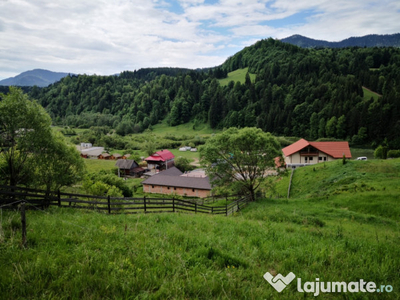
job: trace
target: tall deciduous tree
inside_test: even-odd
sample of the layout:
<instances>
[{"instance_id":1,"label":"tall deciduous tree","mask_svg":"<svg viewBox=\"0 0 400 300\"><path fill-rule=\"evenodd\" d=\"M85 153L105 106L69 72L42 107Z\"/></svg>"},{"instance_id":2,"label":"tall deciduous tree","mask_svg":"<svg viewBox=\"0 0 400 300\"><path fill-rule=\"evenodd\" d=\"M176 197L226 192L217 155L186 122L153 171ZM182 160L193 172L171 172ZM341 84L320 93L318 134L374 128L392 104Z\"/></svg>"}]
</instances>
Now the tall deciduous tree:
<instances>
[{"instance_id":1,"label":"tall deciduous tree","mask_svg":"<svg viewBox=\"0 0 400 300\"><path fill-rule=\"evenodd\" d=\"M10 92L6 95L0 95L2 99L0 102L0 144L1 150L0 159L5 162L1 171L1 176L6 182L12 186L20 184L26 184L32 180L33 171L32 164L33 166L35 156L39 155L45 142L51 137L51 119L44 109L38 104L29 100L28 98L21 90L14 87L10 87Z\"/></svg>"},{"instance_id":2,"label":"tall deciduous tree","mask_svg":"<svg viewBox=\"0 0 400 300\"><path fill-rule=\"evenodd\" d=\"M72 185L83 177L85 170L85 164L79 153L74 145L68 145L61 133L53 132L51 138L47 141L42 150L35 160L36 170L35 178L38 185L45 187L47 191L53 190L57 190L64 186Z\"/></svg>"},{"instance_id":3,"label":"tall deciduous tree","mask_svg":"<svg viewBox=\"0 0 400 300\"><path fill-rule=\"evenodd\" d=\"M274 168L275 164L275 158L281 156L280 145L276 138L269 133L264 132L258 128L251 128L247 127L242 129L231 128L209 139L206 143L200 150L201 161L214 185L225 185L236 181L248 194L253 202L255 199L255 192L267 174L268 169Z\"/></svg>"},{"instance_id":4,"label":"tall deciduous tree","mask_svg":"<svg viewBox=\"0 0 400 300\"><path fill-rule=\"evenodd\" d=\"M47 190L60 188L60 187L71 184L77 181L84 171L84 164L78 152L74 146L68 146L61 135L53 132L51 128L51 119L45 110L37 103L29 100L25 94L19 89L11 87L10 92L6 95L1 95L2 101L0 101L0 144L1 148L0 159L0 173L5 182L12 186L21 185L29 185L44 186Z\"/></svg>"}]
</instances>

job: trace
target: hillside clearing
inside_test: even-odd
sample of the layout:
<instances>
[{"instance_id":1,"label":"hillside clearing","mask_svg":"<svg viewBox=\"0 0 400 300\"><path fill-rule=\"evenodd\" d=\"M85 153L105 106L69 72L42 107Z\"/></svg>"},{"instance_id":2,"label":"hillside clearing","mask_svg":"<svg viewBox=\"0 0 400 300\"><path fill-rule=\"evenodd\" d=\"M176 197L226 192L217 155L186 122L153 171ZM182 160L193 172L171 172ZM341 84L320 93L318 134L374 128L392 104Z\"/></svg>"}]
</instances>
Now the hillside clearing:
<instances>
[{"instance_id":1,"label":"hillside clearing","mask_svg":"<svg viewBox=\"0 0 400 300\"><path fill-rule=\"evenodd\" d=\"M221 79L220 78L219 82L221 86L225 86L229 84L230 81L239 82L242 84L245 83L245 79L246 75L248 72L248 68L242 68L244 69L239 69L228 73L228 74L227 78ZM250 78L253 83L255 82L256 74L253 74L249 73Z\"/></svg>"}]
</instances>

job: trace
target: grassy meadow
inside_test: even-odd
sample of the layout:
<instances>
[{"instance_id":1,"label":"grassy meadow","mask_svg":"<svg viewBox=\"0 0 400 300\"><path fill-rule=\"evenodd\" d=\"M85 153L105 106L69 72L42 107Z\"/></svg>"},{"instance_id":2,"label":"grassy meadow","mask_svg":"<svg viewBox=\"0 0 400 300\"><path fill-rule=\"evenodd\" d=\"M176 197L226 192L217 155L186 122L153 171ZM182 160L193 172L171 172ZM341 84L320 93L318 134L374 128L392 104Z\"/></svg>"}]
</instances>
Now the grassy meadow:
<instances>
[{"instance_id":1,"label":"grassy meadow","mask_svg":"<svg viewBox=\"0 0 400 300\"><path fill-rule=\"evenodd\" d=\"M365 100L370 100L371 98L371 97L375 100L377 100L381 95L378 94L368 89L363 87L364 99Z\"/></svg>"},{"instance_id":2,"label":"grassy meadow","mask_svg":"<svg viewBox=\"0 0 400 300\"><path fill-rule=\"evenodd\" d=\"M230 81L234 81L236 84L236 82L245 83L245 77L248 71L248 68L242 68L244 69L239 69L232 72L229 72L227 78L220 79L219 81L220 85L224 86L228 85ZM249 73L251 81L254 82L257 75Z\"/></svg>"},{"instance_id":3,"label":"grassy meadow","mask_svg":"<svg viewBox=\"0 0 400 300\"><path fill-rule=\"evenodd\" d=\"M89 211L55 208L44 211L34 210L27 211L28 247L21 249L20 213L3 210L0 231L0 299L300 299L312 297L312 293L298 293L294 281L279 294L262 278L265 272L286 274L292 272L303 281L355 281L360 279L393 286L392 293L320 294L321 299L396 299L400 297L400 253L399 202L400 160L349 161L345 166L339 161L301 168L295 171L290 199L262 198L231 217L185 214L108 215ZM284 175L274 186L275 191L287 192L289 175Z\"/></svg>"}]
</instances>

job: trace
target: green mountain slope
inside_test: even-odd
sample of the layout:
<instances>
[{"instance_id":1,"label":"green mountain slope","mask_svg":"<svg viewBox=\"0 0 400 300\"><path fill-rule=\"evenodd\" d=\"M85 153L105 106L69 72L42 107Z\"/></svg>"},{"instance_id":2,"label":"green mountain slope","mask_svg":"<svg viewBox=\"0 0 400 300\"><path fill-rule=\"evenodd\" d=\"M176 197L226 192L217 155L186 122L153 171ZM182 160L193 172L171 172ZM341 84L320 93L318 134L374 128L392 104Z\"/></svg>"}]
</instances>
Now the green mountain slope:
<instances>
[{"instance_id":1,"label":"green mountain slope","mask_svg":"<svg viewBox=\"0 0 400 300\"><path fill-rule=\"evenodd\" d=\"M140 132L163 121L174 127L192 121L196 123L208 123L211 128L219 128L255 126L278 135L297 136L309 139L328 138L346 139L357 144L372 142L381 143L386 137L393 148L400 148L400 125L398 121L400 117L400 76L397 71L400 66L400 49L388 48L305 49L268 38L246 48L231 57L219 68L208 70L162 69L146 69L142 71L122 73L118 76L68 76L52 86L31 93L50 113L57 124L80 127L104 125L114 128L120 135ZM246 69L255 77L254 81L234 77L223 79L221 85L216 76L231 72L239 72ZM363 86L383 96L364 99Z\"/></svg>"}]
</instances>

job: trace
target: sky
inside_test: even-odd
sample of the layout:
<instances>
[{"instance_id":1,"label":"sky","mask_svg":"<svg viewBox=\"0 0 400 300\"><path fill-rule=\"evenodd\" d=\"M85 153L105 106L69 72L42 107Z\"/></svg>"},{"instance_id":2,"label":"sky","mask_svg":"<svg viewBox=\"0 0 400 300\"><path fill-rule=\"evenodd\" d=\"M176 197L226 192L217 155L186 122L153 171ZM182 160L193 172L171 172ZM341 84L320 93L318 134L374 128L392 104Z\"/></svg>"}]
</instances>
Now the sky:
<instances>
[{"instance_id":1,"label":"sky","mask_svg":"<svg viewBox=\"0 0 400 300\"><path fill-rule=\"evenodd\" d=\"M125 70L135 70L148 67L178 67L195 69L220 65L230 56L262 39L271 38L281 39L297 33L311 38L332 41L339 41L354 36L361 36L369 34L387 34L400 33L400 1L396 0L217 0L26 0L0 0L0 79L16 76L22 72L38 68L59 72L105 75L117 74Z\"/></svg>"}]
</instances>

